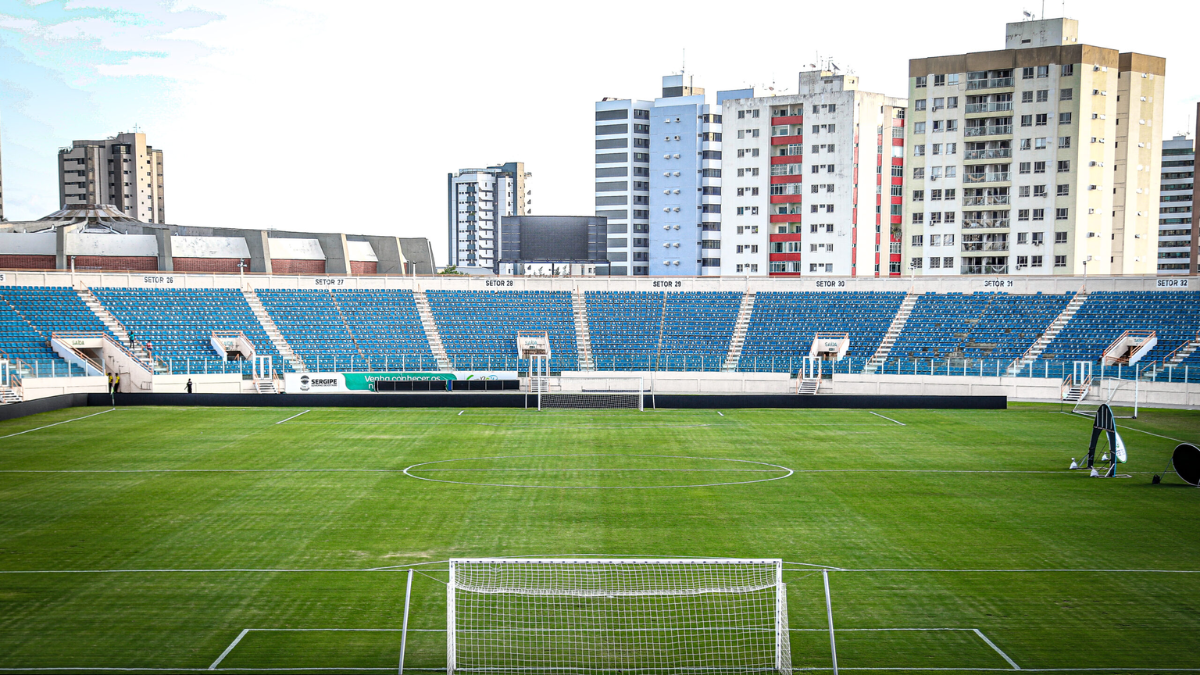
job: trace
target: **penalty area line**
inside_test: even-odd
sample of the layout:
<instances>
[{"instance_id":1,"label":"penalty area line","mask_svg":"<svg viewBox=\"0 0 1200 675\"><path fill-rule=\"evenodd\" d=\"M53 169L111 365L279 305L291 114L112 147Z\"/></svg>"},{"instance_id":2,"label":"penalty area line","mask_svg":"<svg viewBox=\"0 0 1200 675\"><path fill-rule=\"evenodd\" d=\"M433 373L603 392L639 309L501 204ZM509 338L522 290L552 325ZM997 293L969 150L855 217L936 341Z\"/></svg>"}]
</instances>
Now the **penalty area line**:
<instances>
[{"instance_id":1,"label":"penalty area line","mask_svg":"<svg viewBox=\"0 0 1200 675\"><path fill-rule=\"evenodd\" d=\"M74 418L35 428L2 436L0 436L0 439L13 437L39 430L45 429L67 423L84 419L111 412L116 410L114 407L100 412L76 418Z\"/></svg>"},{"instance_id":2,"label":"penalty area line","mask_svg":"<svg viewBox=\"0 0 1200 675\"><path fill-rule=\"evenodd\" d=\"M901 426L907 426L907 425L891 418L871 411L867 411L871 414L889 421Z\"/></svg>"},{"instance_id":3,"label":"penalty area line","mask_svg":"<svg viewBox=\"0 0 1200 675\"><path fill-rule=\"evenodd\" d=\"M1004 652L989 639L978 629L973 629L974 633L996 652L1007 662L1011 665L1014 670L1020 670L1020 667Z\"/></svg>"},{"instance_id":4,"label":"penalty area line","mask_svg":"<svg viewBox=\"0 0 1200 675\"><path fill-rule=\"evenodd\" d=\"M214 670L248 633L250 629L243 629L231 643L226 648L209 667L208 670Z\"/></svg>"},{"instance_id":5,"label":"penalty area line","mask_svg":"<svg viewBox=\"0 0 1200 675\"><path fill-rule=\"evenodd\" d=\"M277 425L279 425L294 419L306 413L310 412L310 410L304 410L304 411L285 419L275 423Z\"/></svg>"}]
</instances>

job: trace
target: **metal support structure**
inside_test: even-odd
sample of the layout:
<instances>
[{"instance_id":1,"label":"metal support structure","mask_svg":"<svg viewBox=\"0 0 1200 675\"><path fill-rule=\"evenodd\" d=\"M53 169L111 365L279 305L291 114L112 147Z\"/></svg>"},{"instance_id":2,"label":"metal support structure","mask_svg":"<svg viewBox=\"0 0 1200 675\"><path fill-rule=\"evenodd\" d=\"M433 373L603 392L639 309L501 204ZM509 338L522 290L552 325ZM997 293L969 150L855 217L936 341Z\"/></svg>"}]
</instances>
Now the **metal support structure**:
<instances>
[{"instance_id":1,"label":"metal support structure","mask_svg":"<svg viewBox=\"0 0 1200 675\"><path fill-rule=\"evenodd\" d=\"M413 569L408 569L402 625L402 631L401 646L399 660L398 675L403 674L409 613L413 575Z\"/></svg>"}]
</instances>

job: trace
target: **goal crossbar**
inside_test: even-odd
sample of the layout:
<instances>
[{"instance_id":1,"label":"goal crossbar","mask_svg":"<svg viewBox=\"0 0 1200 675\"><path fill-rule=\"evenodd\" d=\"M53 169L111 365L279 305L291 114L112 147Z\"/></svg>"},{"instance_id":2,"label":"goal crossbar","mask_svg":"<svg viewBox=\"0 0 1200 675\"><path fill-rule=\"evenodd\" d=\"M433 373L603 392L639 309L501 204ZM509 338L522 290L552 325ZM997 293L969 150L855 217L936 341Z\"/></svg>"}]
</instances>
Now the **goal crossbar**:
<instances>
[{"instance_id":1,"label":"goal crossbar","mask_svg":"<svg viewBox=\"0 0 1200 675\"><path fill-rule=\"evenodd\" d=\"M471 558L450 560L448 591L447 672L644 672L664 673L760 672L791 673L791 657L782 564L780 559L645 559Z\"/></svg>"}]
</instances>

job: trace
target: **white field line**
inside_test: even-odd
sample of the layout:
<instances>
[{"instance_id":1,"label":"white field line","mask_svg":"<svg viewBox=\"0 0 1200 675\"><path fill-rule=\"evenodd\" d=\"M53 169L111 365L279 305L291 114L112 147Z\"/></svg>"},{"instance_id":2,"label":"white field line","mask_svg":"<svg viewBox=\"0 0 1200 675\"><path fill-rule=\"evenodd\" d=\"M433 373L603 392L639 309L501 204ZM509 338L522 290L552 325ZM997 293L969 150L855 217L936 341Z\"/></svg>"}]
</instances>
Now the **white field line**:
<instances>
[{"instance_id":1,"label":"white field line","mask_svg":"<svg viewBox=\"0 0 1200 675\"><path fill-rule=\"evenodd\" d=\"M210 672L207 668L102 667L72 667L3 667L4 672L139 672L162 673L193 672L203 673ZM1097 667L1089 668L1023 668L1020 672L1041 673L1071 672L1082 673L1127 672L1146 672L1155 673L1170 672L1193 673L1200 672L1200 668ZM277 668L219 668L214 672L245 672L249 673L268 672L377 671L395 671L392 667L330 667ZM1013 672L1010 668L890 667L842 667L841 671L918 671L941 672ZM806 667L794 666L792 671L816 672L831 671L830 667ZM446 668L410 667L410 671L445 672Z\"/></svg>"},{"instance_id":2,"label":"white field line","mask_svg":"<svg viewBox=\"0 0 1200 675\"><path fill-rule=\"evenodd\" d=\"M989 639L978 629L973 629L973 632L989 646L994 650L1007 662L1011 665L1014 670L1020 670L1020 667L1004 652Z\"/></svg>"},{"instance_id":3,"label":"white field line","mask_svg":"<svg viewBox=\"0 0 1200 675\"><path fill-rule=\"evenodd\" d=\"M416 563L370 568L155 568L133 569L71 569L49 570L0 570L0 575L17 574L161 574L182 573L193 574L216 573L357 573L405 571L411 568L442 563L447 561L432 561L425 563ZM866 568L858 569L785 562L784 565L810 565L810 568L783 568L788 573L815 572L814 567L831 572L870 573L1070 573L1171 574L1200 574L1200 570L1132 569L999 569L891 568ZM415 570L419 573L428 572L448 572L448 568ZM608 556L613 557L632 557L628 556Z\"/></svg>"},{"instance_id":4,"label":"white field line","mask_svg":"<svg viewBox=\"0 0 1200 675\"><path fill-rule=\"evenodd\" d=\"M54 423L47 425L14 433L3 436L0 436L0 439L9 438L21 435L35 431L41 430L67 423L85 419L117 410L114 408L110 408L99 412Z\"/></svg>"},{"instance_id":5,"label":"white field line","mask_svg":"<svg viewBox=\"0 0 1200 675\"><path fill-rule=\"evenodd\" d=\"M903 426L907 426L907 425L891 418L879 414L872 411L867 411L871 414L876 416L890 421L898 425Z\"/></svg>"},{"instance_id":6,"label":"white field line","mask_svg":"<svg viewBox=\"0 0 1200 675\"><path fill-rule=\"evenodd\" d=\"M231 643L226 648L209 667L208 670L215 670L221 662L237 645L248 633L250 629L243 629Z\"/></svg>"},{"instance_id":7,"label":"white field line","mask_svg":"<svg viewBox=\"0 0 1200 675\"><path fill-rule=\"evenodd\" d=\"M835 635L831 602L831 597L827 570L822 570L827 608L828 624L829 636L831 645L832 667L834 675L837 675L838 671Z\"/></svg>"},{"instance_id":8,"label":"white field line","mask_svg":"<svg viewBox=\"0 0 1200 675\"><path fill-rule=\"evenodd\" d=\"M279 425L294 419L306 413L310 412L310 410L304 410L304 411L283 420L276 422L276 425Z\"/></svg>"},{"instance_id":9,"label":"white field line","mask_svg":"<svg viewBox=\"0 0 1200 675\"><path fill-rule=\"evenodd\" d=\"M1188 442L1182 440L1157 434L1147 431L1124 425L1115 425L1121 428L1136 431L1145 434L1180 443Z\"/></svg>"}]
</instances>

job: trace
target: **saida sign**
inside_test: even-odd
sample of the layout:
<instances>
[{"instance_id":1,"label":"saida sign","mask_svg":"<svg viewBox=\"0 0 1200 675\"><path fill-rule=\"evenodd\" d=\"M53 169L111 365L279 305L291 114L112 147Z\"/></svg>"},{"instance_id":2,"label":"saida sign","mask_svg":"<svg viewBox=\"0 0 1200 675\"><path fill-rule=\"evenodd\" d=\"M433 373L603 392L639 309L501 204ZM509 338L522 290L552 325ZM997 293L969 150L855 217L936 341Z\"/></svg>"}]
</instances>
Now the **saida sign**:
<instances>
[{"instance_id":1,"label":"saida sign","mask_svg":"<svg viewBox=\"0 0 1200 675\"><path fill-rule=\"evenodd\" d=\"M379 381L447 381L486 380L518 380L518 373L514 371L452 371L450 372L367 372L345 373L286 373L284 377L285 393L374 393L375 389L374 383Z\"/></svg>"}]
</instances>

